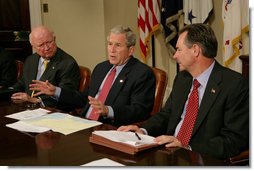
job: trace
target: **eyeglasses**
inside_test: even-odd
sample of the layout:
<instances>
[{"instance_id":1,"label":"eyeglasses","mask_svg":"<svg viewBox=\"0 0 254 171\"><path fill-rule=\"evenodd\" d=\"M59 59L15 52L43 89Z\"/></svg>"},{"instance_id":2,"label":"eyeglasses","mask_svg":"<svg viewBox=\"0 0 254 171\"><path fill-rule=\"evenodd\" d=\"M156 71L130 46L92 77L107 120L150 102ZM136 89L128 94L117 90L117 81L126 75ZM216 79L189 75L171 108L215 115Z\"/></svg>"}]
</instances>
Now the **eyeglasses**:
<instances>
[{"instance_id":1,"label":"eyeglasses","mask_svg":"<svg viewBox=\"0 0 254 171\"><path fill-rule=\"evenodd\" d=\"M52 45L55 41L53 40L49 41L48 41L36 46L35 47L39 49L42 49L46 47L44 46L48 47Z\"/></svg>"}]
</instances>

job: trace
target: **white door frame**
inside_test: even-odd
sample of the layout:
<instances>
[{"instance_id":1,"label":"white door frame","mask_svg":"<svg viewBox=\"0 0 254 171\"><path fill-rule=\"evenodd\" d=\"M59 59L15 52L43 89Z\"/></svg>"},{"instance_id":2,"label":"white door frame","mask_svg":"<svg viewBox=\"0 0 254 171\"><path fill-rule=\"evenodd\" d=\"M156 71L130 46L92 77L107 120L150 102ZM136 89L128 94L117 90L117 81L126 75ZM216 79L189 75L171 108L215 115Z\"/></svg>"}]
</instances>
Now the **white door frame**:
<instances>
[{"instance_id":1,"label":"white door frame","mask_svg":"<svg viewBox=\"0 0 254 171\"><path fill-rule=\"evenodd\" d=\"M29 0L29 5L30 15L31 29L36 26L41 25L42 25L42 19L41 10L42 12L41 7L41 1L39 0Z\"/></svg>"}]
</instances>

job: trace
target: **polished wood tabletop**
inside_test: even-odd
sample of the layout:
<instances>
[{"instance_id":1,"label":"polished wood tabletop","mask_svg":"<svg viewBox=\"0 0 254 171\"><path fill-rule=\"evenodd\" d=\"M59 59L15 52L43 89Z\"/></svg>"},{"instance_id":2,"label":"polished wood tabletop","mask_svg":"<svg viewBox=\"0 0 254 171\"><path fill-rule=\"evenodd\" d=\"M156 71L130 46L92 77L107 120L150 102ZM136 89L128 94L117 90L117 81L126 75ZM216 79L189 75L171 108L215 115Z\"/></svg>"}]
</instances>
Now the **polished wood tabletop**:
<instances>
[{"instance_id":1,"label":"polished wood tabletop","mask_svg":"<svg viewBox=\"0 0 254 171\"><path fill-rule=\"evenodd\" d=\"M38 134L22 132L7 127L4 125L15 122L17 120L5 117L6 115L25 110L30 106L23 103L16 104L10 101L4 101L0 101L0 165L5 166L79 166L98 159L107 158L128 166L222 166L227 164L224 161L213 158L194 152L183 149L167 149L163 146L152 148L139 153L135 155L128 154L105 147L90 143L89 138L93 130L101 130L114 129L114 127L105 124L88 129L83 130L67 135L55 132L47 132Z\"/></svg>"}]
</instances>

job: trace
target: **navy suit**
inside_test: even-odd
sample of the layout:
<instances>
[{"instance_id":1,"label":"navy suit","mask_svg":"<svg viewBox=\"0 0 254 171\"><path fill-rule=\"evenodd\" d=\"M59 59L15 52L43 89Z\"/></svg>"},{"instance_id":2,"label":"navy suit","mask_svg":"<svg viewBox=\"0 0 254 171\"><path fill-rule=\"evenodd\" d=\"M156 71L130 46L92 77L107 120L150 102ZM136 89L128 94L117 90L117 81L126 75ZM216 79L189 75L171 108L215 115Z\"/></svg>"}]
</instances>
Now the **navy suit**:
<instances>
[{"instance_id":1,"label":"navy suit","mask_svg":"<svg viewBox=\"0 0 254 171\"><path fill-rule=\"evenodd\" d=\"M129 124L136 122L143 121L149 117L153 107L155 90L155 77L150 67L144 64L137 59L133 57L131 57L128 62L121 71L118 76L115 80L108 95L104 104L112 107L114 111L114 119L105 118L101 117L99 119L101 122L111 124L117 126ZM59 100L59 103L67 104L71 104L78 107L83 107L83 114L85 115L90 105L88 103L88 95L94 97L97 93L101 84L105 77L108 72L113 65L108 62L110 61L104 61L96 66L91 76L91 81L89 87L85 92L81 93L63 89L62 90Z\"/></svg>"},{"instance_id":2,"label":"navy suit","mask_svg":"<svg viewBox=\"0 0 254 171\"><path fill-rule=\"evenodd\" d=\"M209 79L200 105L196 123L195 123L191 139L189 143L193 151L208 154L220 158L227 158L238 154L242 151L249 148L249 91L248 82L240 74L221 66L218 62L216 62ZM147 130L149 135L157 136L162 135L173 135L176 127L180 120L192 83L192 76L185 71L178 73L175 79L172 91L163 109L152 117L145 123L141 126Z\"/></svg>"},{"instance_id":3,"label":"navy suit","mask_svg":"<svg viewBox=\"0 0 254 171\"><path fill-rule=\"evenodd\" d=\"M79 87L80 77L79 67L77 63L74 58L59 48L58 48L56 53L54 57L51 58L49 63L48 64L46 69L42 75L40 79L41 81L45 81L47 80L52 84L62 88L72 89L76 89L76 91ZM32 93L29 89L29 84L30 84L32 80L36 79L38 69L38 65L40 57L37 53L36 53L28 57L27 58L24 64L23 73L22 72L22 77L13 87L18 90L20 91L24 91L30 95ZM57 100L56 100L49 96L44 95L40 95L41 99L42 99L45 106L56 107L56 106L60 107L57 104ZM67 109L66 105L65 107L60 109L64 109L68 110Z\"/></svg>"}]
</instances>

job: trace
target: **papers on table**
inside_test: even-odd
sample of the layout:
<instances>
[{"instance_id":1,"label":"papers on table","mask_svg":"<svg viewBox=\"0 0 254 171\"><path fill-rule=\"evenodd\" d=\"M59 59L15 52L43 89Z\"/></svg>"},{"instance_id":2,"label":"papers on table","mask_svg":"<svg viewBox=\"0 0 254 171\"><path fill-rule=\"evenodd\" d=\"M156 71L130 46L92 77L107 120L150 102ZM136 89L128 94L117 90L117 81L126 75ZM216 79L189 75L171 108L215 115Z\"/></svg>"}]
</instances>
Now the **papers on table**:
<instances>
[{"instance_id":1,"label":"papers on table","mask_svg":"<svg viewBox=\"0 0 254 171\"><path fill-rule=\"evenodd\" d=\"M109 131L96 131L92 132L92 134L89 139L90 142L93 143L111 148L120 151L130 154L135 154L141 151L155 147L160 145L158 143L154 142L154 137L153 137L146 135L141 134L135 135L135 133L131 132L124 132L112 130L107 130Z\"/></svg>"},{"instance_id":2,"label":"papers on table","mask_svg":"<svg viewBox=\"0 0 254 171\"><path fill-rule=\"evenodd\" d=\"M22 121L20 121L10 124L6 124L7 127L21 131L25 132L40 133L45 132L50 130L50 128L43 127L31 125L32 124L28 124Z\"/></svg>"},{"instance_id":3,"label":"papers on table","mask_svg":"<svg viewBox=\"0 0 254 171\"><path fill-rule=\"evenodd\" d=\"M36 118L22 120L11 124L8 124L5 126L15 129L26 132L44 132L50 130L52 130L56 132L59 132L66 135L80 130L89 128L95 126L99 125L102 123L95 121L93 121L73 116L68 114L58 112L56 113L55 113L44 115L40 117L36 117Z\"/></svg>"},{"instance_id":4,"label":"papers on table","mask_svg":"<svg viewBox=\"0 0 254 171\"><path fill-rule=\"evenodd\" d=\"M64 134L67 135L74 132L92 127L102 124L101 122L90 120L85 119L73 116L68 114L62 113L56 112L58 113L54 113L46 115L42 117L26 120L23 122L37 126L47 127L56 132L59 132Z\"/></svg>"},{"instance_id":5,"label":"papers on table","mask_svg":"<svg viewBox=\"0 0 254 171\"><path fill-rule=\"evenodd\" d=\"M112 141L119 142L127 144L134 146L138 146L146 144L154 144L154 137L146 135L140 134L137 135L140 137L140 141L138 138L135 134L134 132L125 132L113 130L108 130L106 131L94 131L93 134L98 135L105 138L110 140Z\"/></svg>"},{"instance_id":6,"label":"papers on table","mask_svg":"<svg viewBox=\"0 0 254 171\"><path fill-rule=\"evenodd\" d=\"M107 158L103 158L103 159L96 160L83 165L81 166L124 166L123 164L116 162Z\"/></svg>"},{"instance_id":7,"label":"papers on table","mask_svg":"<svg viewBox=\"0 0 254 171\"><path fill-rule=\"evenodd\" d=\"M34 118L39 117L40 117L49 113L50 111L45 109L39 108L37 109L31 110L27 110L20 112L4 116L6 117L15 119L20 120L25 120Z\"/></svg>"}]
</instances>

